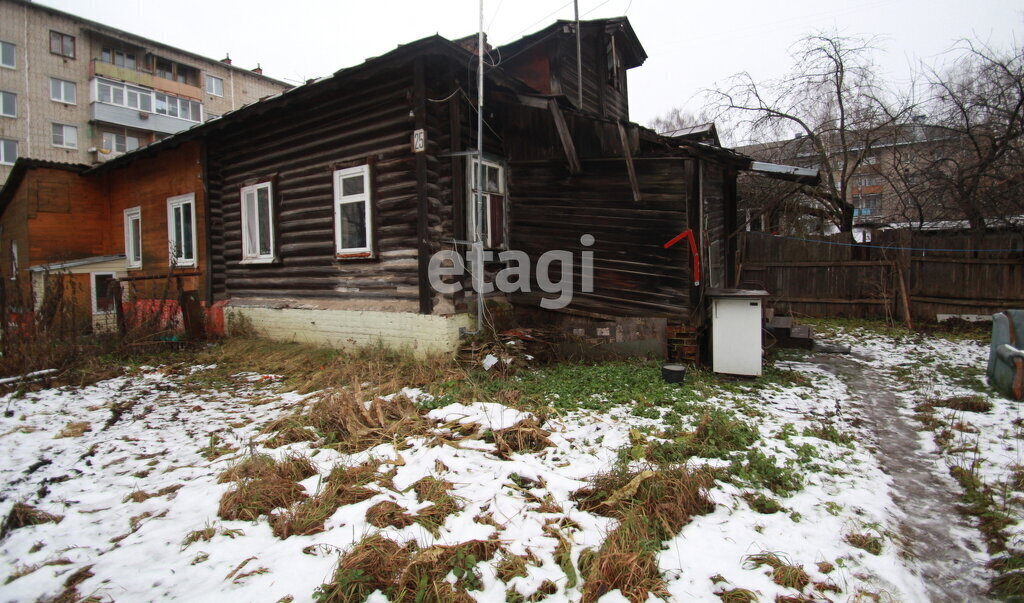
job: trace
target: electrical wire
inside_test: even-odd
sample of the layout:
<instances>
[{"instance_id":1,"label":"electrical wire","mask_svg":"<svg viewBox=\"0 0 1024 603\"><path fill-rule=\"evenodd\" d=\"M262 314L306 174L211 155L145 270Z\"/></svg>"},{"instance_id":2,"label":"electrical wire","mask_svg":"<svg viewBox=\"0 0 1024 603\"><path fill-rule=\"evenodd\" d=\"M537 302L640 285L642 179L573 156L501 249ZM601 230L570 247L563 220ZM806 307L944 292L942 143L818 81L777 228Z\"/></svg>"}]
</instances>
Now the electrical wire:
<instances>
[{"instance_id":1,"label":"electrical wire","mask_svg":"<svg viewBox=\"0 0 1024 603\"><path fill-rule=\"evenodd\" d=\"M603 6L609 2L611 1L609 0L604 0L604 1L585 13L581 14L581 18L586 16L592 13Z\"/></svg>"},{"instance_id":2,"label":"electrical wire","mask_svg":"<svg viewBox=\"0 0 1024 603\"><path fill-rule=\"evenodd\" d=\"M944 252L972 253L981 252L1018 253L1024 252L1024 249L959 249L925 248L905 247L882 245L874 245L866 243L846 243L830 241L826 241L760 232L756 232L756 234L776 238L829 245L848 247L859 247L901 251Z\"/></svg>"},{"instance_id":3,"label":"electrical wire","mask_svg":"<svg viewBox=\"0 0 1024 603\"><path fill-rule=\"evenodd\" d=\"M445 97L440 99L434 99L430 98L426 99L428 102L441 103L445 102L449 100L460 92L464 92L460 85L452 92L452 93Z\"/></svg>"}]
</instances>

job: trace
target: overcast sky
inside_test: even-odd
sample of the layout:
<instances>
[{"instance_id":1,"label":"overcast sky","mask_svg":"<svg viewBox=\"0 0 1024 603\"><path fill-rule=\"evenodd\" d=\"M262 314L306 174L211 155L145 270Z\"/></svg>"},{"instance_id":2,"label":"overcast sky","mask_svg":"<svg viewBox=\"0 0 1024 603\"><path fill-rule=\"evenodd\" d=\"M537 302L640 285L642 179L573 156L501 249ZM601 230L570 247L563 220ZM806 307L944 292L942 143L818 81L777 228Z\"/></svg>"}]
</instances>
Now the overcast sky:
<instances>
[{"instance_id":1,"label":"overcast sky","mask_svg":"<svg viewBox=\"0 0 1024 603\"><path fill-rule=\"evenodd\" d=\"M701 107L700 92L745 69L759 79L780 76L789 64L788 49L802 36L813 31L837 29L840 33L878 35L885 50L878 58L885 75L894 80L905 80L921 61L936 62L960 38L980 39L1002 49L1024 39L1024 5L1018 0L939 0L791 1L579 0L582 19L627 15L649 56L647 63L629 72L631 118L642 124L676 106L698 113ZM321 76L391 50L398 45L437 33L453 39L474 33L478 27L478 0L211 0L41 0L44 4L219 60L228 52L237 66L254 67L261 63L265 74L294 83ZM508 43L557 19L572 19L572 2L563 0L485 0L485 29L492 44Z\"/></svg>"}]
</instances>

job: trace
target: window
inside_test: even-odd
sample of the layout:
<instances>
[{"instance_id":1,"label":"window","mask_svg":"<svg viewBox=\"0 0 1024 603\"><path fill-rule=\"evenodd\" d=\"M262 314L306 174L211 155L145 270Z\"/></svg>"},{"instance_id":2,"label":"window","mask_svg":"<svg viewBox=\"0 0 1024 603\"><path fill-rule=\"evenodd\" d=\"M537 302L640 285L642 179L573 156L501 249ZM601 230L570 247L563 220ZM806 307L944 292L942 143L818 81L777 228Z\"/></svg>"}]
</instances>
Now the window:
<instances>
[{"instance_id":1,"label":"window","mask_svg":"<svg viewBox=\"0 0 1024 603\"><path fill-rule=\"evenodd\" d=\"M18 146L17 141L8 139L0 139L0 164L5 165L13 165L18 155Z\"/></svg>"},{"instance_id":2,"label":"window","mask_svg":"<svg viewBox=\"0 0 1024 603\"><path fill-rule=\"evenodd\" d=\"M141 213L140 206L124 210L125 254L128 268L141 268L142 264L142 246Z\"/></svg>"},{"instance_id":3,"label":"window","mask_svg":"<svg viewBox=\"0 0 1024 603\"><path fill-rule=\"evenodd\" d=\"M11 280L15 280L17 278L18 268L18 248L17 241L13 240L10 243L10 260Z\"/></svg>"},{"instance_id":4,"label":"window","mask_svg":"<svg viewBox=\"0 0 1024 603\"><path fill-rule=\"evenodd\" d=\"M156 75L161 78L171 80L194 86L199 86L199 71L195 68L166 59L157 57L155 63L156 70Z\"/></svg>"},{"instance_id":5,"label":"window","mask_svg":"<svg viewBox=\"0 0 1024 603\"><path fill-rule=\"evenodd\" d=\"M134 53L111 48L102 48L100 61L117 66L135 70L137 67L136 57Z\"/></svg>"},{"instance_id":6,"label":"window","mask_svg":"<svg viewBox=\"0 0 1024 603\"><path fill-rule=\"evenodd\" d=\"M618 90L622 89L622 74L624 70L622 68L621 59L617 50L615 36L611 36L608 40L606 47L607 71L607 80L609 85Z\"/></svg>"},{"instance_id":7,"label":"window","mask_svg":"<svg viewBox=\"0 0 1024 603\"><path fill-rule=\"evenodd\" d=\"M0 116L7 117L17 117L17 106L16 102L17 98L16 94L10 92L0 91Z\"/></svg>"},{"instance_id":8,"label":"window","mask_svg":"<svg viewBox=\"0 0 1024 603\"><path fill-rule=\"evenodd\" d=\"M121 133L102 132L102 148L104 151L121 153L128 152L135 150L140 146L140 140L138 137Z\"/></svg>"},{"instance_id":9,"label":"window","mask_svg":"<svg viewBox=\"0 0 1024 603\"><path fill-rule=\"evenodd\" d=\"M50 96L53 101L76 105L77 99L76 83L50 77Z\"/></svg>"},{"instance_id":10,"label":"window","mask_svg":"<svg viewBox=\"0 0 1024 603\"><path fill-rule=\"evenodd\" d=\"M483 164L484 169L483 204L483 229L479 236L487 248L505 248L505 191L504 170L500 163L484 159ZM477 226L476 211L477 182L480 162L474 159L470 163L470 174L466 181L470 183L468 199L467 230L467 236L471 241L475 240Z\"/></svg>"},{"instance_id":11,"label":"window","mask_svg":"<svg viewBox=\"0 0 1024 603\"><path fill-rule=\"evenodd\" d=\"M224 96L223 83L223 79L210 75L206 75L205 79L206 87L206 92L212 95L221 97Z\"/></svg>"},{"instance_id":12,"label":"window","mask_svg":"<svg viewBox=\"0 0 1024 603\"><path fill-rule=\"evenodd\" d=\"M72 149L77 148L77 128L74 126L53 123L52 126L52 144L57 147L68 148Z\"/></svg>"},{"instance_id":13,"label":"window","mask_svg":"<svg viewBox=\"0 0 1024 603\"><path fill-rule=\"evenodd\" d=\"M272 185L269 181L259 184L243 187L240 194L241 200L242 233L243 245L243 262L266 262L275 259L274 246L273 217Z\"/></svg>"},{"instance_id":14,"label":"window","mask_svg":"<svg viewBox=\"0 0 1024 603\"><path fill-rule=\"evenodd\" d=\"M16 46L12 43L0 41L0 67L15 69L16 67Z\"/></svg>"},{"instance_id":15,"label":"window","mask_svg":"<svg viewBox=\"0 0 1024 603\"><path fill-rule=\"evenodd\" d=\"M336 255L341 256L357 255L363 257L368 256L372 251L370 176L369 166L365 165L334 171L335 221Z\"/></svg>"},{"instance_id":16,"label":"window","mask_svg":"<svg viewBox=\"0 0 1024 603\"><path fill-rule=\"evenodd\" d=\"M202 121L202 113L201 104L198 102L176 97L158 92L154 94L155 101L156 113L170 116L197 122Z\"/></svg>"},{"instance_id":17,"label":"window","mask_svg":"<svg viewBox=\"0 0 1024 603\"><path fill-rule=\"evenodd\" d=\"M91 273L92 289L92 310L94 314L106 314L114 312L116 300L113 295L113 291L111 286L115 277L114 273Z\"/></svg>"},{"instance_id":18,"label":"window","mask_svg":"<svg viewBox=\"0 0 1024 603\"><path fill-rule=\"evenodd\" d=\"M75 37L54 31L50 31L50 52L62 56L69 58L75 58Z\"/></svg>"},{"instance_id":19,"label":"window","mask_svg":"<svg viewBox=\"0 0 1024 603\"><path fill-rule=\"evenodd\" d=\"M867 195L855 195L853 199L854 203L854 216L867 216L879 213L881 206L881 194L869 194Z\"/></svg>"},{"instance_id":20,"label":"window","mask_svg":"<svg viewBox=\"0 0 1024 603\"><path fill-rule=\"evenodd\" d=\"M194 210L194 193L168 198L168 226L170 261L171 267L196 266L196 260L195 219Z\"/></svg>"},{"instance_id":21,"label":"window","mask_svg":"<svg viewBox=\"0 0 1024 603\"><path fill-rule=\"evenodd\" d=\"M200 102L125 84L115 81L97 78L96 82L95 97L100 102L183 119L195 122L201 122L203 118L203 110Z\"/></svg>"}]
</instances>

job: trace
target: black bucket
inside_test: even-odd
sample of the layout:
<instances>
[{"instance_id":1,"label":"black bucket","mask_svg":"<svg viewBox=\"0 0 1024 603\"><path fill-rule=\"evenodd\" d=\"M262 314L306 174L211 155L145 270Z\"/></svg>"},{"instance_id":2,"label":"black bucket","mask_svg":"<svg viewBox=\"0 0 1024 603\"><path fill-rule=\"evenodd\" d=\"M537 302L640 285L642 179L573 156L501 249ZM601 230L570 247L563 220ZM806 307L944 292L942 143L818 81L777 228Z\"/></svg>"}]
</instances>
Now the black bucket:
<instances>
[{"instance_id":1,"label":"black bucket","mask_svg":"<svg viewBox=\"0 0 1024 603\"><path fill-rule=\"evenodd\" d=\"M662 377L665 382L675 384L683 383L686 373L686 366L679 364L665 364L662 368Z\"/></svg>"}]
</instances>

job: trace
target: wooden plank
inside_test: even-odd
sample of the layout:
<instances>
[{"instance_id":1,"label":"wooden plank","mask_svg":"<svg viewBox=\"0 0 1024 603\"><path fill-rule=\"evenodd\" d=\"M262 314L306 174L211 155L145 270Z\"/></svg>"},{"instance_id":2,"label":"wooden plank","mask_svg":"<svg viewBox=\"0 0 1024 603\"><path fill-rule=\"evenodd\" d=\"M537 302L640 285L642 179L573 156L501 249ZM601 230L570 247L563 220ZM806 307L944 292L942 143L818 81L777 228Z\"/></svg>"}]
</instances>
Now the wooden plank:
<instances>
[{"instance_id":1,"label":"wooden plank","mask_svg":"<svg viewBox=\"0 0 1024 603\"><path fill-rule=\"evenodd\" d=\"M1006 265L1024 265L1024 258L963 258L941 257L913 257L909 258L912 262L929 263L969 264Z\"/></svg>"},{"instance_id":2,"label":"wooden plank","mask_svg":"<svg viewBox=\"0 0 1024 603\"><path fill-rule=\"evenodd\" d=\"M624 125L620 122L618 125L618 131L622 148L623 155L625 158L634 202L639 202L642 200L640 194L639 186L635 166L633 162L628 136Z\"/></svg>"},{"instance_id":3,"label":"wooden plank","mask_svg":"<svg viewBox=\"0 0 1024 603\"><path fill-rule=\"evenodd\" d=\"M772 296L771 299L775 301L791 303L813 303L843 305L855 305L859 304L878 305L886 305L892 301L888 298L871 299L867 298L847 299L826 298L804 297L780 296Z\"/></svg>"},{"instance_id":4,"label":"wooden plank","mask_svg":"<svg viewBox=\"0 0 1024 603\"><path fill-rule=\"evenodd\" d=\"M1001 307L1020 304L1024 303L1024 298L983 299L979 298L968 299L937 297L917 296L911 295L910 300L938 304L945 304L963 306L972 306Z\"/></svg>"},{"instance_id":5,"label":"wooden plank","mask_svg":"<svg viewBox=\"0 0 1024 603\"><path fill-rule=\"evenodd\" d=\"M750 270L757 270L772 267L821 267L825 268L838 267L888 267L892 266L896 263L892 261L883 261L865 260L863 261L820 261L768 262L750 262L744 264L744 268Z\"/></svg>"},{"instance_id":6,"label":"wooden plank","mask_svg":"<svg viewBox=\"0 0 1024 603\"><path fill-rule=\"evenodd\" d=\"M548 106L554 120L555 126L572 175L579 175L582 171L582 166L563 114L554 99L549 99Z\"/></svg>"},{"instance_id":7,"label":"wooden plank","mask_svg":"<svg viewBox=\"0 0 1024 603\"><path fill-rule=\"evenodd\" d=\"M419 310L421 314L431 314L433 305L432 295L429 287L428 270L430 253L429 240L429 202L427 188L427 159L425 150L417 153L415 162L417 207L417 234L419 290ZM415 129L426 129L426 96L424 66L424 60L421 56L414 64L414 93Z\"/></svg>"}]
</instances>

